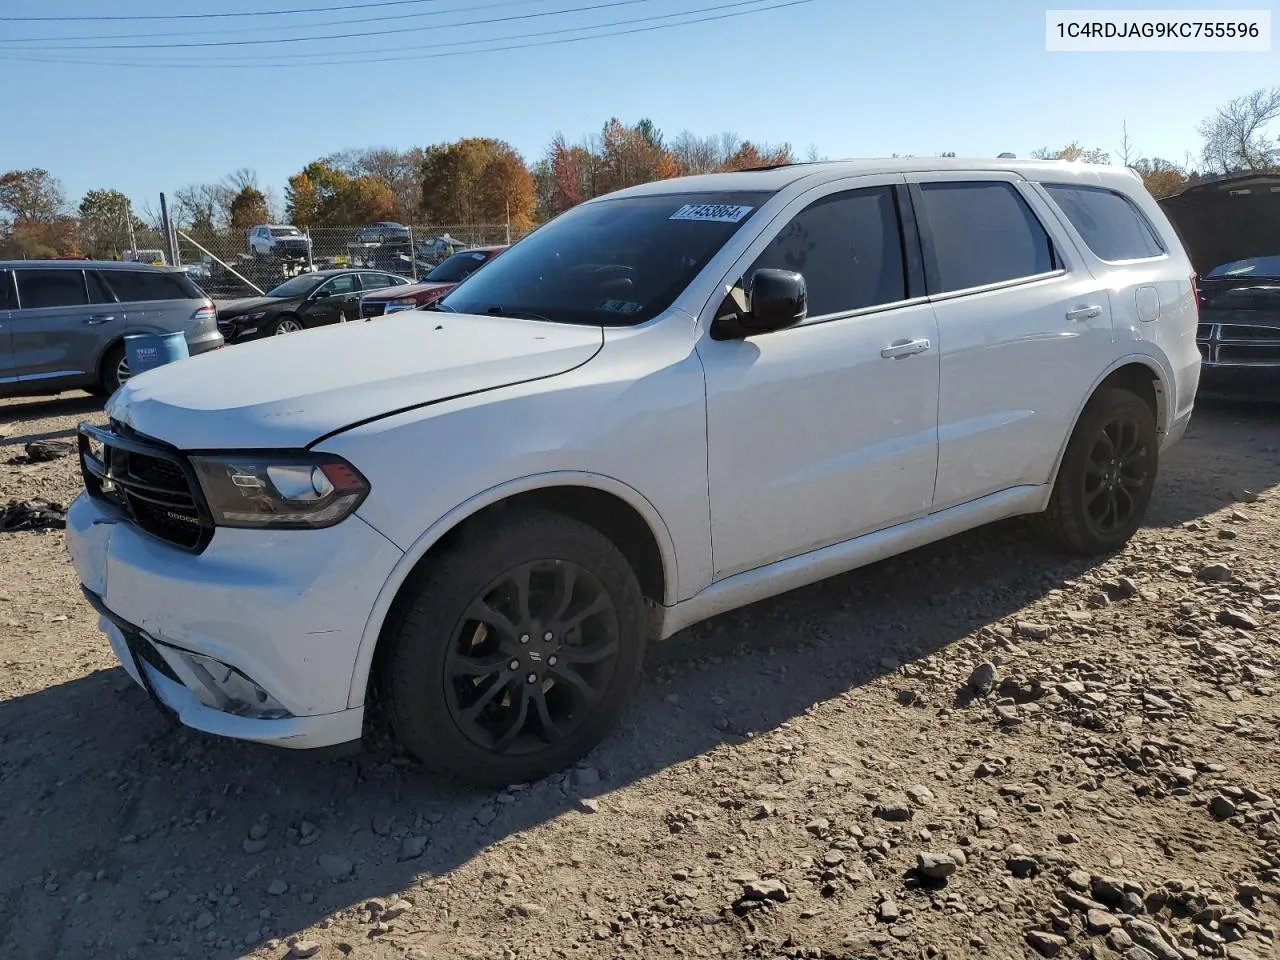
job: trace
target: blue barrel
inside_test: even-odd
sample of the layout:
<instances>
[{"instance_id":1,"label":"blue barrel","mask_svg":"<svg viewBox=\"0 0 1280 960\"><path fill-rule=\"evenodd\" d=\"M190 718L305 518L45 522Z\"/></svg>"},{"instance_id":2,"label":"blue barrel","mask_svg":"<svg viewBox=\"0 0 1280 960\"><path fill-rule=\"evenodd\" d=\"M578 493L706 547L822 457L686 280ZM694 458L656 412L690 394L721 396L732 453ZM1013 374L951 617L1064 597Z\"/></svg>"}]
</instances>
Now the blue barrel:
<instances>
[{"instance_id":1,"label":"blue barrel","mask_svg":"<svg viewBox=\"0 0 1280 960\"><path fill-rule=\"evenodd\" d=\"M189 351L185 336L181 331L163 334L139 334L129 335L124 338L130 375L136 375L158 366L188 357Z\"/></svg>"}]
</instances>

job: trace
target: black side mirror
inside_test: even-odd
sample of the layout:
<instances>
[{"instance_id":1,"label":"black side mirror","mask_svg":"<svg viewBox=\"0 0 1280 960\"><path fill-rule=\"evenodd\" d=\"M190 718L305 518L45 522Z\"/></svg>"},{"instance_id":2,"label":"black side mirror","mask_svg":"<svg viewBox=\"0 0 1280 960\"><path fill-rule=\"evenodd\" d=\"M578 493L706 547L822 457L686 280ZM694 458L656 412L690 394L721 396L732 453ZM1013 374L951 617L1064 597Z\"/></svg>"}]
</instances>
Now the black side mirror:
<instances>
[{"instance_id":1,"label":"black side mirror","mask_svg":"<svg viewBox=\"0 0 1280 960\"><path fill-rule=\"evenodd\" d=\"M322 290L316 292L313 296L314 300L328 299L333 295L331 291L327 290Z\"/></svg>"},{"instance_id":2,"label":"black side mirror","mask_svg":"<svg viewBox=\"0 0 1280 960\"><path fill-rule=\"evenodd\" d=\"M752 275L744 293L749 309L739 310L732 291L712 326L712 337L717 340L740 339L788 328L801 322L807 317L807 287L803 275L793 271L771 268L761 268Z\"/></svg>"}]
</instances>

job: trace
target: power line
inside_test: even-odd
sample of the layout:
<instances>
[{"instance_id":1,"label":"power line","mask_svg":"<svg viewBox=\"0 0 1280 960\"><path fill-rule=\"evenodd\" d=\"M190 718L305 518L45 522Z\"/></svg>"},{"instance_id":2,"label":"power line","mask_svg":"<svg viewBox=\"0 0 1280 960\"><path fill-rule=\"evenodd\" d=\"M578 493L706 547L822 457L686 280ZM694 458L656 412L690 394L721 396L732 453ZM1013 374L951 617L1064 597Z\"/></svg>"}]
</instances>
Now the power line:
<instances>
[{"instance_id":1,"label":"power line","mask_svg":"<svg viewBox=\"0 0 1280 960\"><path fill-rule=\"evenodd\" d=\"M337 6L298 8L279 10L184 14L82 16L16 17L0 16L0 22L102 22L196 20L244 17L258 17L331 12L366 9L416 5L439 2L439 0L372 0L364 3L351 3Z\"/></svg>"},{"instance_id":2,"label":"power line","mask_svg":"<svg viewBox=\"0 0 1280 960\"><path fill-rule=\"evenodd\" d=\"M619 27L753 6L766 2L766 0L736 0L731 2L672 13L617 20L604 23L522 33L520 39L553 36ZM381 46L371 49L340 51L342 56L362 58L374 54L382 60L386 54L421 50L421 43L402 46ZM484 37L431 44L433 50L447 49L495 43L514 38ZM334 51L312 51L304 53L273 55L276 60L309 60L319 57L335 57ZM251 60L224 58L216 66L252 66L263 65L260 59ZM176 63L169 61L151 61L149 65L158 67L190 64L188 59ZM95 60L76 60L71 62L81 64L98 64L111 65L111 61ZM0 51L0 59L18 59L7 55L6 51ZM361 58L340 61L344 63L363 62Z\"/></svg>"},{"instance_id":3,"label":"power line","mask_svg":"<svg viewBox=\"0 0 1280 960\"><path fill-rule=\"evenodd\" d=\"M147 33L96 34L92 36L79 36L0 37L0 44L52 43L65 44L84 40L147 39L191 35L196 26L174 31L155 31ZM474 12L477 8L472 4L467 6L420 12L358 17L324 21L313 26L320 27L329 27L355 23L369 23L426 18L461 12ZM222 34L260 33L265 30L290 29L299 25L293 24L283 24L279 26L260 25L251 27L219 28ZM502 2L493 3L483 9L493 9L516 6L527 6L530 0L502 0Z\"/></svg>"},{"instance_id":4,"label":"power line","mask_svg":"<svg viewBox=\"0 0 1280 960\"><path fill-rule=\"evenodd\" d=\"M486 25L527 20L550 16L589 12L650 2L654 0L609 0L606 2L542 12L518 14L439 25L402 28L392 28L360 32L243 40L224 40L155 44L93 44L71 47L62 44L47 47L35 46L21 48L32 51L51 51L94 52L112 50L160 50L227 47L343 40L445 29L455 27Z\"/></svg>"},{"instance_id":5,"label":"power line","mask_svg":"<svg viewBox=\"0 0 1280 960\"><path fill-rule=\"evenodd\" d=\"M806 5L816 0L789 0L751 9L700 17L675 23L667 23L585 36L499 46L476 50L451 51L403 56L380 57L379 63L429 60L550 46L643 33L741 17L758 13ZM347 65L366 62L363 58L285 63L262 61L252 61L244 63L195 63L190 61L167 63L43 58L9 54L0 54L7 61L62 65L106 66L131 68L202 69L288 68ZM598 26L575 28L580 30L601 29L615 24L603 24Z\"/></svg>"}]
</instances>

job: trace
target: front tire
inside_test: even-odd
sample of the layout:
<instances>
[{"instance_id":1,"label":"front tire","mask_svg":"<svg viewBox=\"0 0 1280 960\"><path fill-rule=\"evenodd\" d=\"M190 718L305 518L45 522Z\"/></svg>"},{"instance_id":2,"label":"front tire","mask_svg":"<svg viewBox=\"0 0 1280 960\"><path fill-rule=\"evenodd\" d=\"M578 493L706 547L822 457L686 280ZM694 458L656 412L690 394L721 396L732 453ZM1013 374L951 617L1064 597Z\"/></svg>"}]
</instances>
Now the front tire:
<instances>
[{"instance_id":1,"label":"front tire","mask_svg":"<svg viewBox=\"0 0 1280 960\"><path fill-rule=\"evenodd\" d=\"M306 327L299 318L293 315L284 315L271 322L265 334L269 336L286 335L303 331Z\"/></svg>"},{"instance_id":2,"label":"front tire","mask_svg":"<svg viewBox=\"0 0 1280 960\"><path fill-rule=\"evenodd\" d=\"M1098 390L1086 407L1069 441L1047 510L1035 519L1041 534L1051 545L1081 555L1100 555L1120 550L1143 523L1154 487L1158 467L1159 439L1155 418L1148 404L1129 390L1106 388Z\"/></svg>"},{"instance_id":3,"label":"front tire","mask_svg":"<svg viewBox=\"0 0 1280 960\"><path fill-rule=\"evenodd\" d=\"M87 391L96 396L107 397L114 393L130 376L124 344L119 343L109 348L104 355L99 368L99 381Z\"/></svg>"},{"instance_id":4,"label":"front tire","mask_svg":"<svg viewBox=\"0 0 1280 960\"><path fill-rule=\"evenodd\" d=\"M540 511L478 520L419 575L385 640L390 645L378 668L388 717L399 740L429 767L478 786L491 787L536 780L560 770L581 758L605 736L626 708L641 679L647 621L644 602L635 574L617 547L593 527L561 514Z\"/></svg>"}]
</instances>

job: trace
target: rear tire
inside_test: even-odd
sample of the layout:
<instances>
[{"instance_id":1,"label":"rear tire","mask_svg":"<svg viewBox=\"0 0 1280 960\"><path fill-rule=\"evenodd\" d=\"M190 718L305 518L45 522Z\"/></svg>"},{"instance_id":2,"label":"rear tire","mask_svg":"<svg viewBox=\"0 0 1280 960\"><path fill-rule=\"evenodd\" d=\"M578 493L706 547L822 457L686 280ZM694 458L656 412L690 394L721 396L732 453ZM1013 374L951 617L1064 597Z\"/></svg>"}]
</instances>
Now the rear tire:
<instances>
[{"instance_id":1,"label":"rear tire","mask_svg":"<svg viewBox=\"0 0 1280 960\"><path fill-rule=\"evenodd\" d=\"M265 332L265 336L287 335L305 330L307 326L295 315L284 315L271 322Z\"/></svg>"},{"instance_id":2,"label":"rear tire","mask_svg":"<svg viewBox=\"0 0 1280 960\"><path fill-rule=\"evenodd\" d=\"M377 671L388 717L399 740L433 770L488 788L543 778L577 761L602 739L621 716L641 680L648 617L636 576L617 547L592 526L556 513L539 511L479 519L407 586L408 595L384 640L389 645Z\"/></svg>"},{"instance_id":3,"label":"rear tire","mask_svg":"<svg viewBox=\"0 0 1280 960\"><path fill-rule=\"evenodd\" d=\"M1121 549L1143 523L1155 484L1159 454L1159 439L1155 419L1148 404L1130 391L1116 388L1102 388L1089 401L1068 444L1047 510L1033 519L1041 537L1055 547L1081 555L1107 554Z\"/></svg>"},{"instance_id":4,"label":"rear tire","mask_svg":"<svg viewBox=\"0 0 1280 960\"><path fill-rule=\"evenodd\" d=\"M104 355L99 368L99 382L87 390L97 396L111 396L129 376L128 367L123 342L110 347Z\"/></svg>"}]
</instances>

